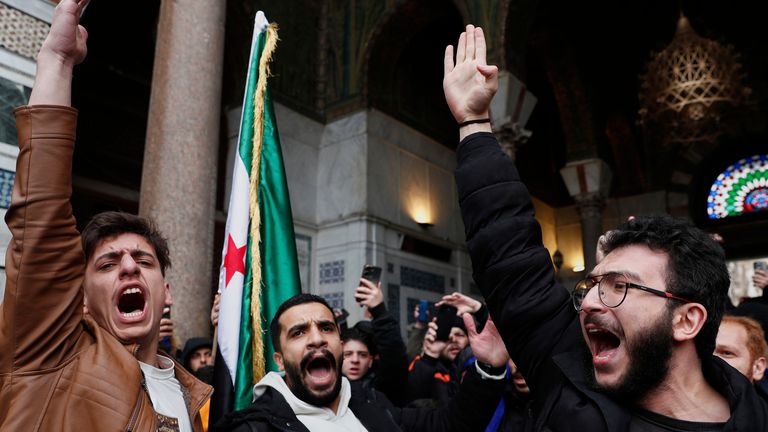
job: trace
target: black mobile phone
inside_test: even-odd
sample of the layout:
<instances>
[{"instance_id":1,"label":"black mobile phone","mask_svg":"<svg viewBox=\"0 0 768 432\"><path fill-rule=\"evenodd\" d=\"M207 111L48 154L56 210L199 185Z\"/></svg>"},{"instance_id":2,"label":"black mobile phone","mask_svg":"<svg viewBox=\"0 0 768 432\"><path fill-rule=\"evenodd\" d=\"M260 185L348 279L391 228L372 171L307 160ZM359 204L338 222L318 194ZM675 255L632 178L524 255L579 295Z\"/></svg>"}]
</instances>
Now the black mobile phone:
<instances>
[{"instance_id":1,"label":"black mobile phone","mask_svg":"<svg viewBox=\"0 0 768 432\"><path fill-rule=\"evenodd\" d=\"M438 327L437 329L436 340L441 341L449 341L450 332L457 315L457 308L448 304L444 304L439 307L437 317L436 323Z\"/></svg>"},{"instance_id":2,"label":"black mobile phone","mask_svg":"<svg viewBox=\"0 0 768 432\"><path fill-rule=\"evenodd\" d=\"M340 311L341 315L337 316L336 319L337 325L342 333L348 329L348 324L347 319L349 315L349 313L346 309L342 308Z\"/></svg>"},{"instance_id":3,"label":"black mobile phone","mask_svg":"<svg viewBox=\"0 0 768 432\"><path fill-rule=\"evenodd\" d=\"M361 277L371 282L376 286L380 281L382 271L381 267L366 264L364 265Z\"/></svg>"},{"instance_id":4,"label":"black mobile phone","mask_svg":"<svg viewBox=\"0 0 768 432\"><path fill-rule=\"evenodd\" d=\"M759 270L768 271L768 262L764 261L755 261L753 265L754 266L754 270Z\"/></svg>"},{"instance_id":5,"label":"black mobile phone","mask_svg":"<svg viewBox=\"0 0 768 432\"><path fill-rule=\"evenodd\" d=\"M361 277L371 282L376 286L379 282L381 277L382 269L381 267L366 264L363 268ZM356 301L360 302L360 298L356 297Z\"/></svg>"}]
</instances>

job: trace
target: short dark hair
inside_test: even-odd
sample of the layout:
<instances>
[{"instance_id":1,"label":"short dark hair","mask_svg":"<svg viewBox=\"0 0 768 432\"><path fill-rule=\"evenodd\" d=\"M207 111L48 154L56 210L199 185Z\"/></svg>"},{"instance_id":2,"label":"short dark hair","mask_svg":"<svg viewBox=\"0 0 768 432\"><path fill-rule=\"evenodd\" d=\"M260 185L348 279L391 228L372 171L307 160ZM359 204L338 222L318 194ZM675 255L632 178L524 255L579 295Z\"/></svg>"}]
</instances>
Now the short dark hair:
<instances>
[{"instance_id":1,"label":"short dark hair","mask_svg":"<svg viewBox=\"0 0 768 432\"><path fill-rule=\"evenodd\" d=\"M356 326L343 332L341 336L341 341L345 343L351 340L357 341L365 345L370 355L374 356L378 354L375 334L362 330Z\"/></svg>"},{"instance_id":2,"label":"short dark hair","mask_svg":"<svg viewBox=\"0 0 768 432\"><path fill-rule=\"evenodd\" d=\"M279 319L284 312L292 307L307 303L319 303L326 307L330 311L332 316L335 316L332 309L324 298L313 294L302 293L294 296L288 299L280 305L270 323L270 333L274 351L281 354L280 334L281 330Z\"/></svg>"},{"instance_id":3,"label":"short dark hair","mask_svg":"<svg viewBox=\"0 0 768 432\"><path fill-rule=\"evenodd\" d=\"M160 232L152 220L125 212L108 211L97 214L91 219L82 232L81 236L82 246L84 250L86 261L88 260L99 243L104 239L116 237L123 234L132 233L142 236L154 249L163 277L165 272L171 265L168 243L166 238Z\"/></svg>"},{"instance_id":4,"label":"short dark hair","mask_svg":"<svg viewBox=\"0 0 768 432\"><path fill-rule=\"evenodd\" d=\"M655 251L662 251L667 254L668 262L666 279L667 291L677 296L702 304L707 311L707 318L695 341L699 358L703 360L711 356L715 348L717 332L728 300L727 293L731 282L725 262L725 254L721 246L707 233L695 227L688 221L667 216L648 216L635 218L624 223L606 236L605 250L606 254L625 246L644 245ZM678 303L669 302L668 307L678 306Z\"/></svg>"}]
</instances>

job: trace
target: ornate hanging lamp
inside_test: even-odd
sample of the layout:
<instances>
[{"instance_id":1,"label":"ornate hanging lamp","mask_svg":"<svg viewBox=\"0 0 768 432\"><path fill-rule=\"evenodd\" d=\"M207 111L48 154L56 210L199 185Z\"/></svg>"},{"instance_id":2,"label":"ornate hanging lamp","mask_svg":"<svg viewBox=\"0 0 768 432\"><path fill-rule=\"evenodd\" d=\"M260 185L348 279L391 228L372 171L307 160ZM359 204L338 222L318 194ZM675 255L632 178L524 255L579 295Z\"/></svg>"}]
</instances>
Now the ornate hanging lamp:
<instances>
[{"instance_id":1,"label":"ornate hanging lamp","mask_svg":"<svg viewBox=\"0 0 768 432\"><path fill-rule=\"evenodd\" d=\"M657 132L658 138L664 145L689 145L694 143L715 141L724 129L723 119L727 111L740 106L748 100L751 90L742 84L743 77L739 56L731 45L724 46L712 40L701 37L692 28L687 18L681 14L674 37L666 48L653 56L647 65L647 72L641 78L639 121L646 128Z\"/></svg>"}]
</instances>

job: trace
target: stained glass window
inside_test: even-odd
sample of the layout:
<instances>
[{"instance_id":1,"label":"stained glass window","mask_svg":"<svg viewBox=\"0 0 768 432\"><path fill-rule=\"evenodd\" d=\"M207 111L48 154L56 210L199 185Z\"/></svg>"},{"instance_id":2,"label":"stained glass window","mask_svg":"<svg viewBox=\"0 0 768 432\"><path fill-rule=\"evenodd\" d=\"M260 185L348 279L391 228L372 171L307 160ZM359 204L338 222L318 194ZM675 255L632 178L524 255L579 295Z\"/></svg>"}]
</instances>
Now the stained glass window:
<instances>
[{"instance_id":1,"label":"stained glass window","mask_svg":"<svg viewBox=\"0 0 768 432\"><path fill-rule=\"evenodd\" d=\"M749 158L743 159L732 165L719 175L711 187L708 199L707 211L710 219L717 219L740 215L753 212L768 211L768 155L756 155Z\"/></svg>"}]
</instances>

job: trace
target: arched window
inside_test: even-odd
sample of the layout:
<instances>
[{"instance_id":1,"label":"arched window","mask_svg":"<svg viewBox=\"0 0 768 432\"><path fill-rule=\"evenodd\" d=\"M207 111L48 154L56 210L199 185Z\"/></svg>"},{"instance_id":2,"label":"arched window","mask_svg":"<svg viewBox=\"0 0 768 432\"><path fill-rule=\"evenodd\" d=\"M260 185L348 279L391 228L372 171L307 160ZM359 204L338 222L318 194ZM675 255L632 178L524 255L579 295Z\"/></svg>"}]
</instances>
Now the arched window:
<instances>
[{"instance_id":1,"label":"arched window","mask_svg":"<svg viewBox=\"0 0 768 432\"><path fill-rule=\"evenodd\" d=\"M753 156L747 159L743 159L732 165L719 175L711 187L708 199L707 210L710 219L718 219L735 216L753 212L768 211L768 154Z\"/></svg>"}]
</instances>

